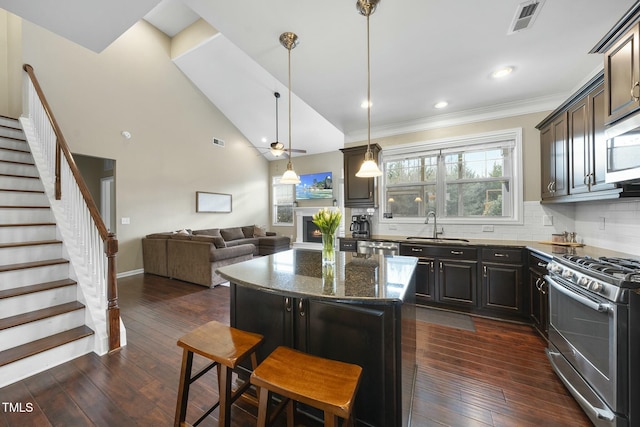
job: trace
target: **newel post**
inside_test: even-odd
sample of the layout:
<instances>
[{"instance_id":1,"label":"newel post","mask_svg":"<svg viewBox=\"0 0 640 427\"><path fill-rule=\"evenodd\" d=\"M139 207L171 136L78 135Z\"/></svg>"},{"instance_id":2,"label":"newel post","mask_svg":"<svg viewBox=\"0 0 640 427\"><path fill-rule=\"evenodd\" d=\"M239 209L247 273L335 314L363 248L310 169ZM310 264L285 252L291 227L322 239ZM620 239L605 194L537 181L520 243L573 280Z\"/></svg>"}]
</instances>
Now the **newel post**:
<instances>
[{"instance_id":1,"label":"newel post","mask_svg":"<svg viewBox=\"0 0 640 427\"><path fill-rule=\"evenodd\" d=\"M120 312L118 304L117 282L116 273L116 254L118 251L118 242L113 233L109 233L105 242L105 252L107 259L107 299L108 303L107 308L107 330L109 342L109 352L119 349L120 347Z\"/></svg>"}]
</instances>

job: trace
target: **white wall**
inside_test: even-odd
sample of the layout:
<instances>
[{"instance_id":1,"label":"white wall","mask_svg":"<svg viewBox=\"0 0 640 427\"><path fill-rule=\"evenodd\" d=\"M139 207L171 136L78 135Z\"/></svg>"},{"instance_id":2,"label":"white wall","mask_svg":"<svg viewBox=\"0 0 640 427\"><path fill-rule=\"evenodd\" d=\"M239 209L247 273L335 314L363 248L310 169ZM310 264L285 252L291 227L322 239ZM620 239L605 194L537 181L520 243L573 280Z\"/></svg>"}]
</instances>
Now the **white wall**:
<instances>
[{"instance_id":1,"label":"white wall","mask_svg":"<svg viewBox=\"0 0 640 427\"><path fill-rule=\"evenodd\" d=\"M102 52L97 54L53 34L25 20L22 25L22 43L23 61L32 65L72 151L76 153L116 160L117 237L119 241L118 272L128 272L143 268L141 238L149 233L189 228L193 229L269 223L268 210L261 208L268 205L269 185L268 162L256 153L247 140L219 110L202 95L170 60L170 39L145 21L140 21ZM233 213L195 213L195 191L230 193L233 198ZM221 148L210 144L213 137L224 140L227 147ZM124 129L132 134L130 141L120 136ZM130 225L121 225L122 217L130 218Z\"/></svg>"}]
</instances>

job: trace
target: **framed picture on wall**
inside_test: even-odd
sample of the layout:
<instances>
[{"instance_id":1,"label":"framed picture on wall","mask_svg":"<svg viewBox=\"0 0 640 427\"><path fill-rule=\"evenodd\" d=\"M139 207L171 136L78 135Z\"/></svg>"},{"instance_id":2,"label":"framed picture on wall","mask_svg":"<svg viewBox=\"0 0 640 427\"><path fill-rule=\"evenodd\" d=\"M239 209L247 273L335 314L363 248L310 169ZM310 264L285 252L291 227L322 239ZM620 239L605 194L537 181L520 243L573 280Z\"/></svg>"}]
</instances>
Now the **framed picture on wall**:
<instances>
[{"instance_id":1,"label":"framed picture on wall","mask_svg":"<svg viewBox=\"0 0 640 427\"><path fill-rule=\"evenodd\" d=\"M205 212L228 213L232 212L232 198L231 194L196 191L196 212Z\"/></svg>"}]
</instances>

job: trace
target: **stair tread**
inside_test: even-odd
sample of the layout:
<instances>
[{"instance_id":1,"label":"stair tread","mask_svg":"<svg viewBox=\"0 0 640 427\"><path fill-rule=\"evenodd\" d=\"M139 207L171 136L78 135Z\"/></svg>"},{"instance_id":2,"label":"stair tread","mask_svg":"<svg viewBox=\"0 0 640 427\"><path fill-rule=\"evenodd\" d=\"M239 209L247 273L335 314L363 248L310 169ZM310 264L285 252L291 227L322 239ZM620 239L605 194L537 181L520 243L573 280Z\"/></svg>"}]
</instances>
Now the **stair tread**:
<instances>
[{"instance_id":1,"label":"stair tread","mask_svg":"<svg viewBox=\"0 0 640 427\"><path fill-rule=\"evenodd\" d=\"M58 258L60 259L53 259L21 263L4 265L0 265L0 272L12 271L17 270L47 266L68 263L70 262L66 259Z\"/></svg>"},{"instance_id":2,"label":"stair tread","mask_svg":"<svg viewBox=\"0 0 640 427\"><path fill-rule=\"evenodd\" d=\"M45 282L33 285L26 286L4 290L0 291L0 299L4 299L44 291L55 289L68 286L76 285L78 283L71 279L63 279L49 282Z\"/></svg>"},{"instance_id":3,"label":"stair tread","mask_svg":"<svg viewBox=\"0 0 640 427\"><path fill-rule=\"evenodd\" d=\"M50 207L51 206L35 205L0 205L0 209L49 209Z\"/></svg>"},{"instance_id":4,"label":"stair tread","mask_svg":"<svg viewBox=\"0 0 640 427\"><path fill-rule=\"evenodd\" d=\"M81 326L76 328L19 346L0 352L0 366L2 366L54 348L83 338L94 334L94 331L86 326Z\"/></svg>"},{"instance_id":5,"label":"stair tread","mask_svg":"<svg viewBox=\"0 0 640 427\"><path fill-rule=\"evenodd\" d=\"M30 150L26 149L18 149L14 148L0 147L0 150L3 150L15 152L27 154L31 154Z\"/></svg>"},{"instance_id":6,"label":"stair tread","mask_svg":"<svg viewBox=\"0 0 640 427\"><path fill-rule=\"evenodd\" d=\"M66 303L50 307L0 319L0 330L3 330L40 320L82 309L86 306L78 301L74 301L72 302Z\"/></svg>"},{"instance_id":7,"label":"stair tread","mask_svg":"<svg viewBox=\"0 0 640 427\"><path fill-rule=\"evenodd\" d=\"M38 179L39 181L40 177L38 176L24 175L12 174L0 173L0 177L1 176L13 178L19 178Z\"/></svg>"},{"instance_id":8,"label":"stair tread","mask_svg":"<svg viewBox=\"0 0 640 427\"><path fill-rule=\"evenodd\" d=\"M55 226L56 224L57 223L49 222L45 222L43 223L26 223L6 224L0 224L0 227L15 227L34 226Z\"/></svg>"},{"instance_id":9,"label":"stair tread","mask_svg":"<svg viewBox=\"0 0 640 427\"><path fill-rule=\"evenodd\" d=\"M4 243L0 244L0 249L7 248L12 248L28 246L50 245L51 244L60 244L63 242L59 240L43 240L39 241L25 241L8 243Z\"/></svg>"},{"instance_id":10,"label":"stair tread","mask_svg":"<svg viewBox=\"0 0 640 427\"><path fill-rule=\"evenodd\" d=\"M43 194L46 192L43 190L35 190L21 189L1 188L0 187L0 192L4 192L23 193L36 193Z\"/></svg>"}]
</instances>

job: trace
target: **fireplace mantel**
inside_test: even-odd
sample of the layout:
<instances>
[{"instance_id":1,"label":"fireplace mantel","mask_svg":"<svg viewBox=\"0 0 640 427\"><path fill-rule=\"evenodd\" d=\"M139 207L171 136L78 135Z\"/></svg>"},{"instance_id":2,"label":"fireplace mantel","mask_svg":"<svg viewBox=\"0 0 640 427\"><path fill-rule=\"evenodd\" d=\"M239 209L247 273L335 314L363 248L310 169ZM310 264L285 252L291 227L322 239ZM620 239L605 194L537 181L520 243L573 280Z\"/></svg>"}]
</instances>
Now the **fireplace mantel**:
<instances>
[{"instance_id":1,"label":"fireplace mantel","mask_svg":"<svg viewBox=\"0 0 640 427\"><path fill-rule=\"evenodd\" d=\"M311 216L317 213L321 209L327 209L331 211L337 210L338 208L334 206L328 206L324 207L320 206L321 207L298 207L294 208L296 225L296 239L292 246L296 248L314 249L321 250L322 244L320 243L304 242L303 217L307 216ZM343 231L344 229L344 215L336 232L336 236L344 235Z\"/></svg>"}]
</instances>

